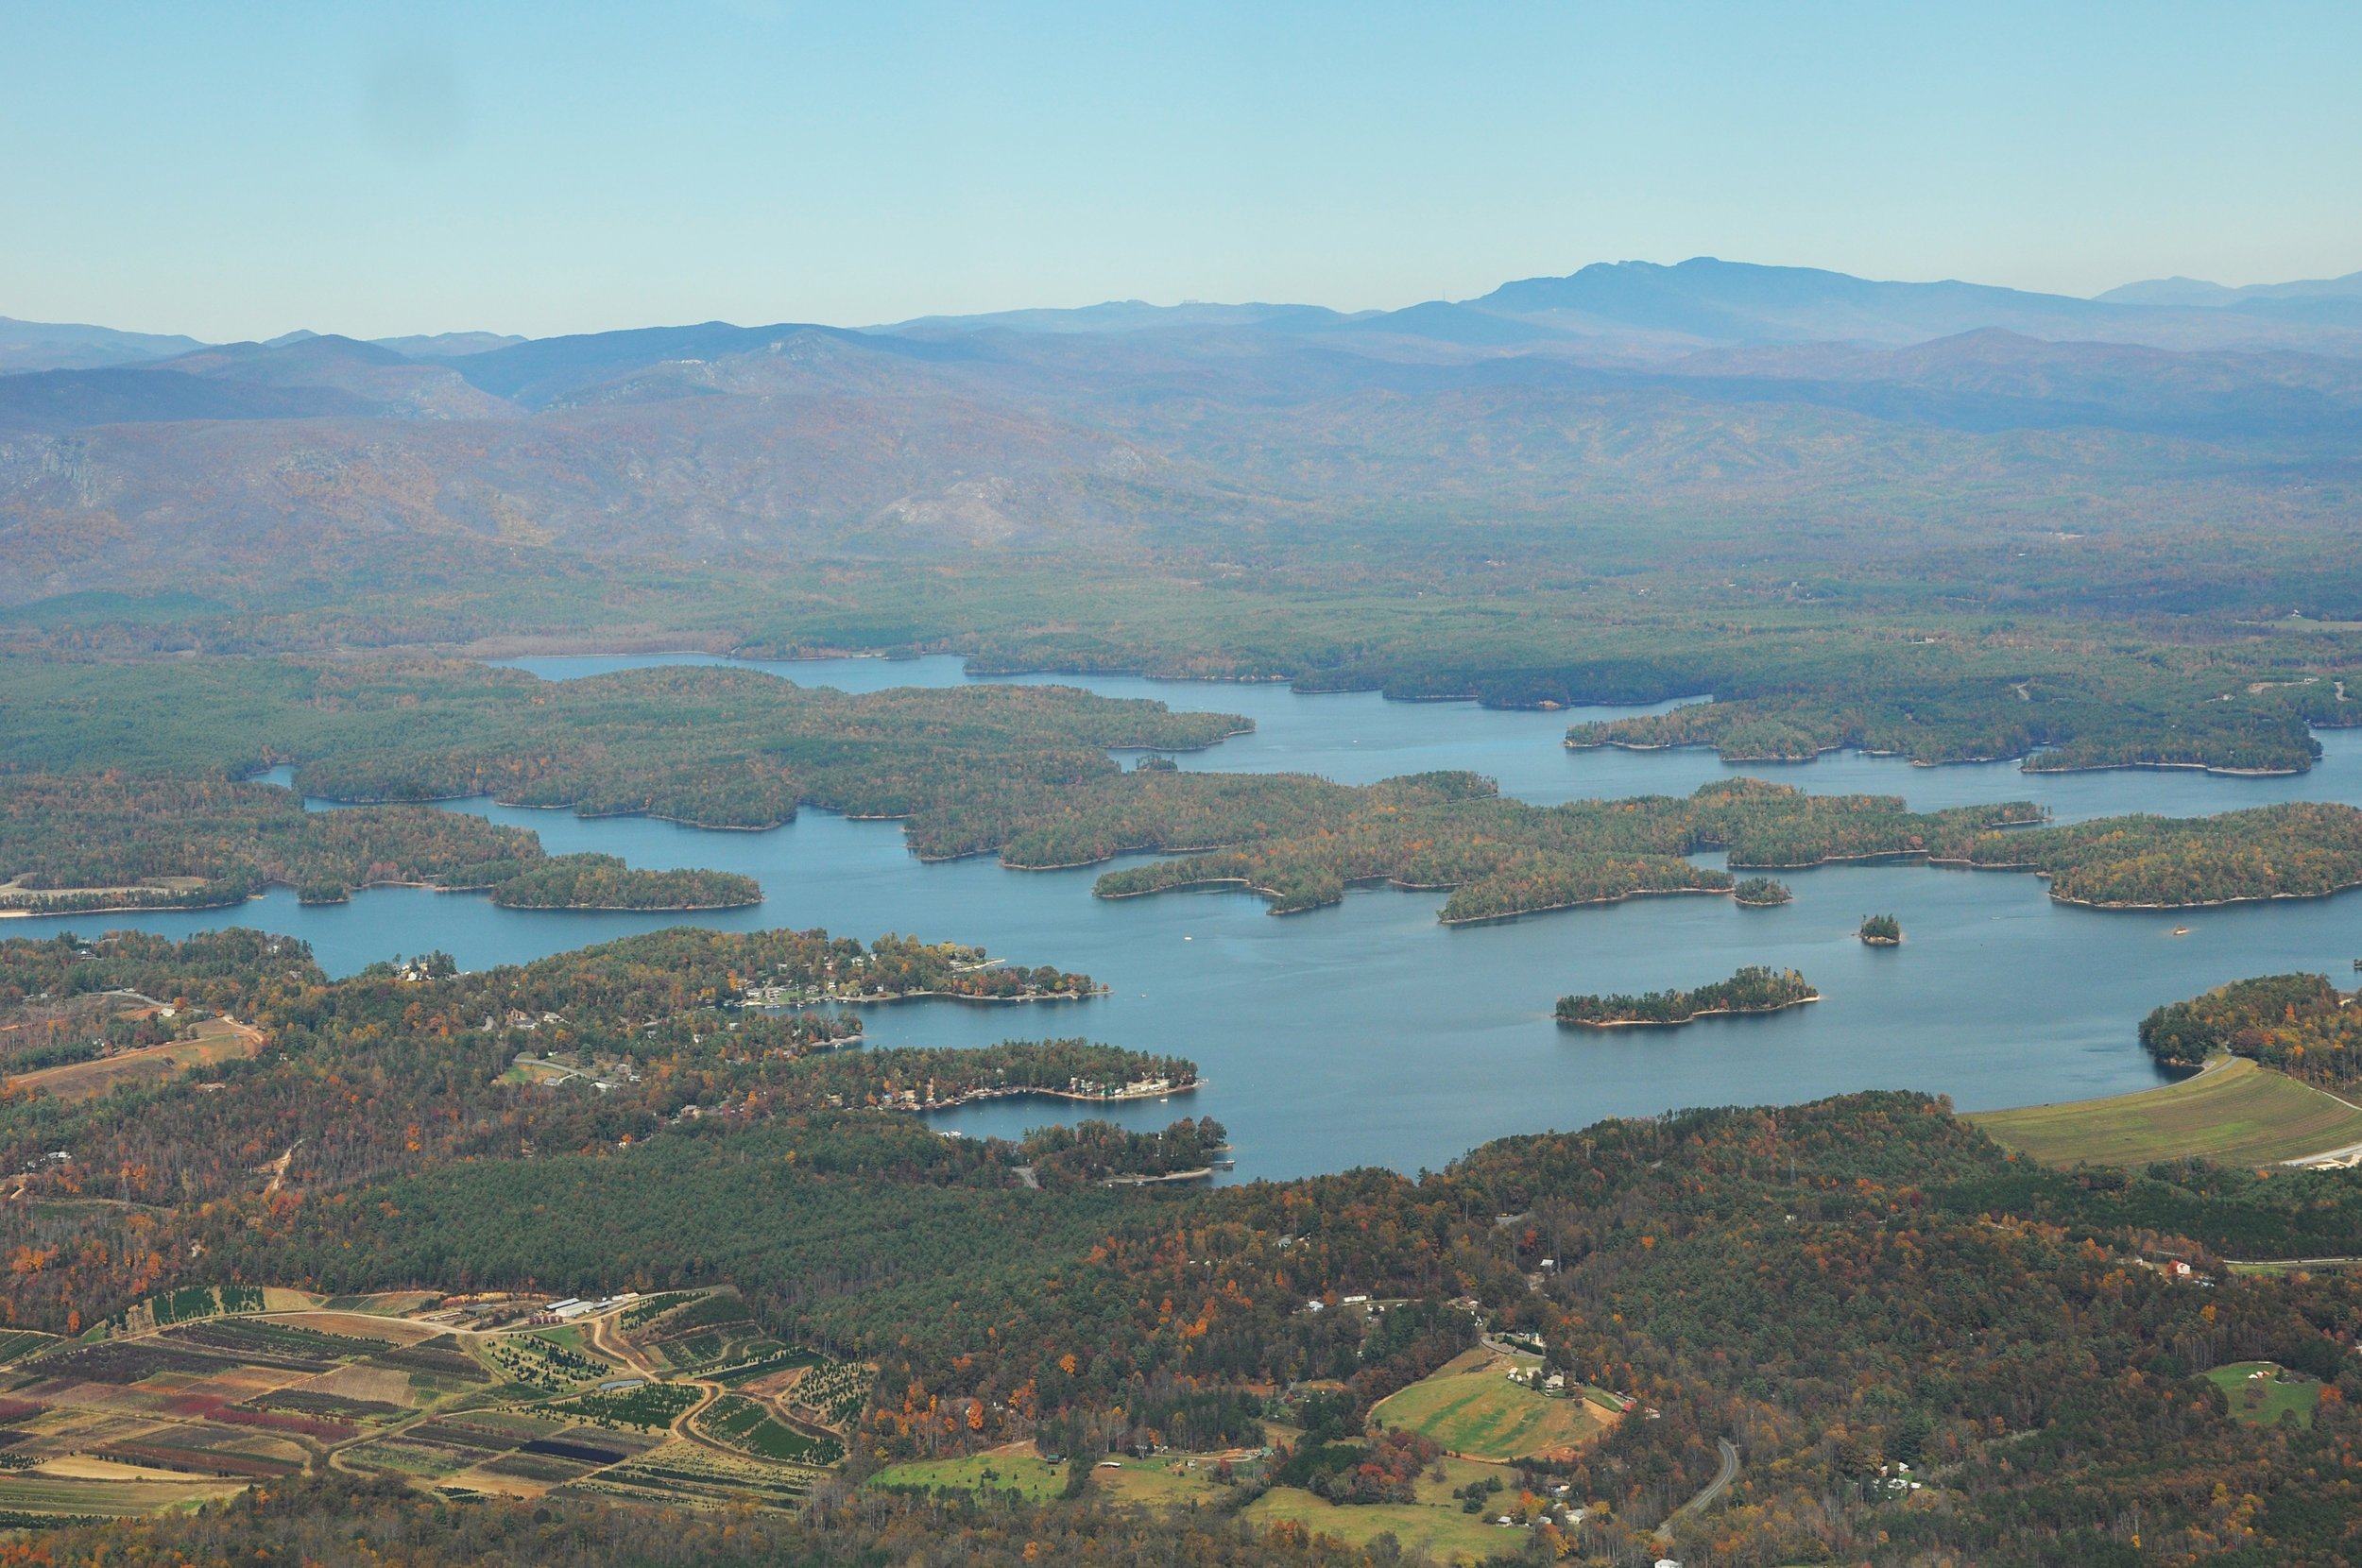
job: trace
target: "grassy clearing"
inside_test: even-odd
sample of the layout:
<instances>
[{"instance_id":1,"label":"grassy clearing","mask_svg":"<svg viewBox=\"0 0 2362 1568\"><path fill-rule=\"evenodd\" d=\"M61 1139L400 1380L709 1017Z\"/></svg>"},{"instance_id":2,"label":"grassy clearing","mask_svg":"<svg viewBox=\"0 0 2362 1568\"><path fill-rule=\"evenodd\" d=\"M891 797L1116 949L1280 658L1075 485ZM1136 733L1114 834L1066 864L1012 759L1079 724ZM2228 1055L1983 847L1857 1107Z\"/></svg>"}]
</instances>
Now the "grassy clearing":
<instances>
[{"instance_id":1,"label":"grassy clearing","mask_svg":"<svg viewBox=\"0 0 2362 1568\"><path fill-rule=\"evenodd\" d=\"M1445 1460L1446 1478L1440 1482L1422 1475L1415 1487L1416 1502L1410 1504L1338 1505L1296 1489L1275 1488L1242 1511L1241 1518L1259 1525L1285 1519L1357 1546L1365 1545L1383 1533L1392 1533L1406 1549L1423 1549L1440 1559L1473 1561L1514 1551L1526 1541L1528 1531L1491 1523L1500 1509L1488 1507L1483 1513L1466 1514L1449 1492L1475 1480L1497 1475L1508 1489L1515 1486L1515 1473L1506 1467L1458 1459Z\"/></svg>"},{"instance_id":2,"label":"grassy clearing","mask_svg":"<svg viewBox=\"0 0 2362 1568\"><path fill-rule=\"evenodd\" d=\"M2234 1419L2255 1425L2272 1425L2283 1413L2294 1411L2301 1424L2310 1426L2322 1390L2321 1383L2300 1377L2271 1362L2252 1361L2224 1365L2205 1373L2207 1379L2224 1391Z\"/></svg>"},{"instance_id":3,"label":"grassy clearing","mask_svg":"<svg viewBox=\"0 0 2362 1568\"><path fill-rule=\"evenodd\" d=\"M1215 1459L1212 1456L1161 1455L1147 1458L1121 1457L1119 1468L1095 1470L1092 1485L1102 1495L1121 1502L1157 1508L1185 1507L1193 1503L1209 1505L1230 1493L1209 1477Z\"/></svg>"},{"instance_id":4,"label":"grassy clearing","mask_svg":"<svg viewBox=\"0 0 2362 1568\"><path fill-rule=\"evenodd\" d=\"M1550 1398L1509 1380L1505 1374L1515 1366L1533 1366L1539 1363L1479 1348L1461 1355L1435 1372L1379 1403L1372 1411L1373 1425L1417 1431L1456 1455L1481 1460L1509 1461L1539 1454L1568 1451L1590 1443L1610 1423L1607 1414L1583 1398Z\"/></svg>"},{"instance_id":5,"label":"grassy clearing","mask_svg":"<svg viewBox=\"0 0 2362 1568\"><path fill-rule=\"evenodd\" d=\"M1972 1115L1966 1117L2000 1144L2047 1165L2136 1165L2188 1156L2236 1165L2273 1164L2362 1142L2362 1110L2245 1058L2232 1058L2174 1084L2124 1096Z\"/></svg>"},{"instance_id":6,"label":"grassy clearing","mask_svg":"<svg viewBox=\"0 0 2362 1568\"><path fill-rule=\"evenodd\" d=\"M869 1478L870 1486L981 1491L1004 1491L1014 1489L1032 1501L1056 1497L1064 1488L1064 1469L1051 1466L1036 1455L1030 1443L1015 1443L959 1458L909 1462L885 1468Z\"/></svg>"}]
</instances>

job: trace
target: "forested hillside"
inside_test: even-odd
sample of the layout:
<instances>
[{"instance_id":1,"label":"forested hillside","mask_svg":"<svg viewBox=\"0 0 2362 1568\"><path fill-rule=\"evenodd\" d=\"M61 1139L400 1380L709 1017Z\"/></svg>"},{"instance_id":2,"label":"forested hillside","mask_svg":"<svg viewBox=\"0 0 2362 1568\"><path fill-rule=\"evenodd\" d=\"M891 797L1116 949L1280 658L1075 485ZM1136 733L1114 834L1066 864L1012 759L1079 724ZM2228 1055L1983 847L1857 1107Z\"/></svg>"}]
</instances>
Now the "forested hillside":
<instances>
[{"instance_id":1,"label":"forested hillside","mask_svg":"<svg viewBox=\"0 0 2362 1568\"><path fill-rule=\"evenodd\" d=\"M512 907L710 907L761 896L744 878L544 854L535 836L426 805L456 797L763 829L809 807L901 821L915 852L1048 868L1161 852L1098 879L1104 897L1228 881L1292 912L1372 879L1436 891L1454 923L1656 893L1736 893L1735 873L1888 859L2042 875L2055 899L2114 909L2321 895L2362 882L2362 812L2335 804L2049 825L2028 804L1936 812L1742 780L1673 796L1530 807L1459 771L1350 787L1309 776L1128 768L1109 753L1211 747L1246 721L1035 685L842 694L740 669L659 668L552 684L473 660L526 651L958 654L979 671L1135 671L1525 707L1712 702L1574 724L1569 746L1709 746L1727 758L1800 761L1846 746L1937 763L2302 773L2362 710L2362 566L2348 481L2362 397L2344 328L2237 307L2185 311L1703 265L1587 272L1395 313L1108 307L1107 321L931 320L882 332L703 325L440 352L321 337L0 380L0 898L86 909L222 904L280 881L318 901L390 881L481 889ZM2362 1559L2362 1284L2330 1260L2362 1251L2362 1197L2334 1169L2042 1169L1915 1093L1692 1112L1490 1142L1443 1170L1209 1186L1226 1133L1206 1116L1119 1128L1098 1101L1190 1094L1198 1066L1064 1025L1099 981L1033 952L1001 966L969 942L677 929L476 974L432 951L332 981L298 942L235 929L176 942L92 925L77 935L0 944L0 1458L42 1446L46 1357L122 1350L99 1333L180 1290L571 1294L731 1286L721 1309L831 1372L843 1465L798 1517L660 1518L575 1496L519 1506L313 1469L191 1514L53 1529L0 1546L23 1561L1389 1563L1394 1538L1351 1549L1256 1508L1292 1481L1338 1512L1408 1507L1448 1457L1372 1413L1474 1352L1559 1381L1599 1413L1456 1503L1505 1557L1606 1563L2349 1563ZM2141 1035L2169 1066L2227 1050L2349 1093L2352 1006L2324 980L2278 976L2159 1009ZM976 1050L866 1049L859 1008L920 994L1057 1003L1062 1028ZM1093 1498L1098 1458L1245 1456L1270 1445L1269 1467L1154 1517ZM1567 998L1571 1022L1652 1021L1802 998L1798 976L1755 970L1689 993ZM881 1494L890 1466L1021 1462L1052 1486ZM1007 1095L1039 1111L1021 1138L946 1138L915 1112ZM2226 1381L2268 1362L2283 1416Z\"/></svg>"},{"instance_id":2,"label":"forested hillside","mask_svg":"<svg viewBox=\"0 0 2362 1568\"><path fill-rule=\"evenodd\" d=\"M2316 974L2289 974L2240 980L2191 999L2160 1007L2140 1025L2140 1040L2163 1067L2197 1068L2218 1052L2249 1057L2273 1068L2341 1093L2362 1077L2362 1008L2355 1007L2353 994L2338 992L2326 978Z\"/></svg>"},{"instance_id":3,"label":"forested hillside","mask_svg":"<svg viewBox=\"0 0 2362 1568\"><path fill-rule=\"evenodd\" d=\"M1334 1379L1347 1424L1468 1344L1467 1315L1542 1346L1546 1364L1645 1406L1573 1456L1527 1465L1591 1508L1576 1532L1518 1538L1603 1561L1652 1548L1652 1531L1715 1474L1725 1437L1744 1457L1737 1485L1714 1511L1670 1524L1678 1555L1722 1563L2195 1560L2231 1548L2326 1564L2353 1554L2362 1295L2349 1272L2234 1272L2225 1258L2322 1257L2362 1234L2362 1202L2345 1173L2158 1167L2132 1177L2036 1170L1921 1096L1869 1093L1792 1108L1703 1111L1499 1141L1416 1180L1378 1170L1189 1193L1095 1185L1132 1159L1153 1174L1218 1146L1221 1129L1199 1120L1147 1137L1087 1126L1018 1145L941 1137L881 1106L910 1095L1190 1071L1078 1043L949 1053L830 1051L794 1021L725 1005L764 982L805 982L866 952L813 932L735 937L682 930L475 976L433 963L327 983L297 944L231 932L176 945L142 938L8 944L0 953L13 996L132 988L235 1012L269 1031L269 1052L71 1109L18 1092L0 1099L12 1150L64 1149L1 1210L16 1323L80 1326L158 1288L201 1280L301 1285L334 1294L401 1287L590 1292L735 1284L773 1334L880 1364L851 1469L1027 1437L1084 1457L1180 1429L1196 1444L1258 1440L1268 1389ZM317 1516L392 1518L431 1507L321 1482L204 1517L53 1537L63 1556L147 1542L297 1540ZM2261 1359L2311 1387L2310 1421L2245 1424L2203 1372ZM893 1534L898 1504L828 1500L794 1529L824 1560ZM1065 1539L1083 1560L1097 1529L1088 1502L1037 1519L1018 1504L958 1505L932 1517ZM1250 1561L1308 1550L1301 1539L1186 1519L1150 1534ZM507 1081L511 1057L605 1059L610 1093ZM1399 1304L1381 1320L1308 1306L1349 1295ZM262 1171L289 1136L301 1143L276 1181ZM506 1529L495 1506L468 1529Z\"/></svg>"}]
</instances>

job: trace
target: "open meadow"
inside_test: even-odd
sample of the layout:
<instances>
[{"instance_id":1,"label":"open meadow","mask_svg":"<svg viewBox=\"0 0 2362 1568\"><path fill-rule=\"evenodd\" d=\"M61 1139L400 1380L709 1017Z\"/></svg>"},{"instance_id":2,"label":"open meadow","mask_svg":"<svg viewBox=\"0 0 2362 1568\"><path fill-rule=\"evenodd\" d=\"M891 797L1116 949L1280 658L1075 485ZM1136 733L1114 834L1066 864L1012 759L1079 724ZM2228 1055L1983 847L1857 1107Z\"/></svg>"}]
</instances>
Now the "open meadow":
<instances>
[{"instance_id":1,"label":"open meadow","mask_svg":"<svg viewBox=\"0 0 2362 1568\"><path fill-rule=\"evenodd\" d=\"M2241 1361L2216 1368L2204 1376L2225 1393L2233 1419L2259 1426L2276 1423L2282 1415L2293 1413L2301 1425L2311 1426L2324 1385L2268 1361Z\"/></svg>"},{"instance_id":2,"label":"open meadow","mask_svg":"<svg viewBox=\"0 0 2362 1568\"><path fill-rule=\"evenodd\" d=\"M2287 1162L2362 1143L2362 1108L2244 1058L2231 1058L2177 1083L2124 1096L1968 1115L1966 1118L2005 1147L2049 1165L2136 1166L2185 1157L2249 1166Z\"/></svg>"},{"instance_id":3,"label":"open meadow","mask_svg":"<svg viewBox=\"0 0 2362 1568\"><path fill-rule=\"evenodd\" d=\"M1447 1453L1473 1459L1507 1462L1536 1456L1564 1455L1597 1439L1614 1419L1575 1390L1573 1397L1552 1397L1508 1377L1512 1369L1524 1373L1540 1366L1539 1358L1513 1356L1481 1347L1462 1354L1437 1372L1380 1402L1372 1411L1372 1425L1413 1430L1442 1445Z\"/></svg>"}]
</instances>

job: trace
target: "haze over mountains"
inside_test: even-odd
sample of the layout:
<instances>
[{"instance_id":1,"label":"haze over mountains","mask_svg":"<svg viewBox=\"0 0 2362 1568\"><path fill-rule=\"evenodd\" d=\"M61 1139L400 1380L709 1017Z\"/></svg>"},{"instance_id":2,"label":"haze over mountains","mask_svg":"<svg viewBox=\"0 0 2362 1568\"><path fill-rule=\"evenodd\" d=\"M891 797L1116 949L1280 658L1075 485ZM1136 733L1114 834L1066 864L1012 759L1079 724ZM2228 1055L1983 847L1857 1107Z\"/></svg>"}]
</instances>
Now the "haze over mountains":
<instances>
[{"instance_id":1,"label":"haze over mountains","mask_svg":"<svg viewBox=\"0 0 2362 1568\"><path fill-rule=\"evenodd\" d=\"M480 332L368 342L307 332L219 347L87 327L0 326L1 596L13 604L106 584L172 581L403 553L787 558L960 549L1174 550L1251 558L1258 540L1344 539L1383 512L1536 524L1597 512L1948 514L2028 520L2068 511L2080 528L2143 527L2203 503L2219 519L2338 506L2362 431L2362 277L2235 291L2174 280L2129 285L2095 301L1957 282L1902 283L1700 259L1670 266L1628 262L1507 283L1478 298L1358 314L1307 305L1109 305L915 320L866 331L810 325L660 327L527 341Z\"/></svg>"}]
</instances>

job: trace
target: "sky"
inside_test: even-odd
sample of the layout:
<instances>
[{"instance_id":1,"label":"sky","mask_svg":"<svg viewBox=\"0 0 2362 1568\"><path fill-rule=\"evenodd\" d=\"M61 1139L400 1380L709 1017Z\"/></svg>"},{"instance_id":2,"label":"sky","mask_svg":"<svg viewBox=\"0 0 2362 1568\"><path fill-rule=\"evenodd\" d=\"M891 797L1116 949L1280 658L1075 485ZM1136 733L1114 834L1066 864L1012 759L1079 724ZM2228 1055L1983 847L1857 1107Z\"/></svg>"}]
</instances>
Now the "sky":
<instances>
[{"instance_id":1,"label":"sky","mask_svg":"<svg viewBox=\"0 0 2362 1568\"><path fill-rule=\"evenodd\" d=\"M837 5L678 0L674 5L26 3L0 4L0 315L234 340L304 328L369 336L467 329L544 334L709 319L845 323L1120 298L1312 301L1344 309L1388 308L1608 261L1710 255L1910 280L1951 278L2079 294L2172 273L2245 284L2362 269L2362 6L2340 4L1551 4Z\"/></svg>"}]
</instances>

